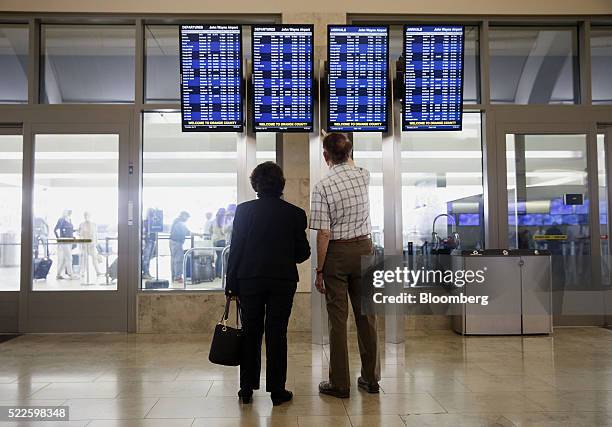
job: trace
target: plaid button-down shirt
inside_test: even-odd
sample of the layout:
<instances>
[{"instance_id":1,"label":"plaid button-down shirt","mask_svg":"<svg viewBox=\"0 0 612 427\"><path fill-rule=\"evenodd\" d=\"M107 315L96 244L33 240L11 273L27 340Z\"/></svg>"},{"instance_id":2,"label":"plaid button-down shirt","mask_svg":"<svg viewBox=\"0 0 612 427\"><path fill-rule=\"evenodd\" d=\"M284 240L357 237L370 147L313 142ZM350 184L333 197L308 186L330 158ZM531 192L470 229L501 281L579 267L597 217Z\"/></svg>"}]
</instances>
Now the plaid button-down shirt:
<instances>
[{"instance_id":1,"label":"plaid button-down shirt","mask_svg":"<svg viewBox=\"0 0 612 427\"><path fill-rule=\"evenodd\" d=\"M331 230L331 240L348 239L370 234L371 230L369 195L370 173L365 169L343 163L332 167L328 175L315 185L311 200L311 215L309 228L316 230Z\"/></svg>"}]
</instances>

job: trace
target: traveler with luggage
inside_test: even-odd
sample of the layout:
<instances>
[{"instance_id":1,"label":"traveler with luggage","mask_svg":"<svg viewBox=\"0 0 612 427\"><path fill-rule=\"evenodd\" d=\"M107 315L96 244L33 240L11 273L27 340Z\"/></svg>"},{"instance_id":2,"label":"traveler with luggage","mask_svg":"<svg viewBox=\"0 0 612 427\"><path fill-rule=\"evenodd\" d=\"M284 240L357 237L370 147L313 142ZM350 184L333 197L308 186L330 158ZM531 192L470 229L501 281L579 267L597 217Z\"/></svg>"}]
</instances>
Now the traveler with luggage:
<instances>
[{"instance_id":1,"label":"traveler with luggage","mask_svg":"<svg viewBox=\"0 0 612 427\"><path fill-rule=\"evenodd\" d=\"M184 248L184 243L187 237L193 235L200 236L200 234L191 232L187 226L186 223L190 216L189 212L182 211L172 224L169 243L171 256L171 274L174 283L183 283L183 270Z\"/></svg>"},{"instance_id":2,"label":"traveler with luggage","mask_svg":"<svg viewBox=\"0 0 612 427\"><path fill-rule=\"evenodd\" d=\"M323 155L330 169L328 175L315 185L312 194L310 228L317 231L316 289L325 295L329 322L330 360L329 381L320 382L319 393L346 399L350 394L350 377L347 339L348 299L349 295L355 319L362 366L358 387L370 393L379 393L380 364L377 343L376 316L361 313L361 256L373 254L371 231L369 192L370 175L367 170L355 166L351 157L352 143L344 134L330 132L323 140Z\"/></svg>"},{"instance_id":3,"label":"traveler with luggage","mask_svg":"<svg viewBox=\"0 0 612 427\"><path fill-rule=\"evenodd\" d=\"M240 367L240 390L238 395L242 403L250 403L253 391L260 388L261 350L262 339L265 330L266 350L266 390L270 392L273 404L278 405L292 399L293 394L285 389L287 370L287 328L294 296L299 278L296 264L305 261L311 254L305 230L307 226L306 214L303 210L281 199L285 183L282 169L273 162L266 162L257 166L251 174L251 185L258 195L257 199L240 204L237 208L233 225L232 245L229 254L226 287L226 296L239 298L242 313L243 351Z\"/></svg>"}]
</instances>

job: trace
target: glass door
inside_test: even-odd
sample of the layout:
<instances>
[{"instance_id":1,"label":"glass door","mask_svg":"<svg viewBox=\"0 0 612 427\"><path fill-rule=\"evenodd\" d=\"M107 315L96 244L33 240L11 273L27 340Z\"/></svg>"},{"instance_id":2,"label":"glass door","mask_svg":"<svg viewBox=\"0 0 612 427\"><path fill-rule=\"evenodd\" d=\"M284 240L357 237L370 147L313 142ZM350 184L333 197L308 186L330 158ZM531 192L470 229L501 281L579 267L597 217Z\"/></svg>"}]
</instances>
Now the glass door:
<instances>
[{"instance_id":1,"label":"glass door","mask_svg":"<svg viewBox=\"0 0 612 427\"><path fill-rule=\"evenodd\" d=\"M587 166L587 134L531 134L507 133L505 147L506 151L508 226L507 231L508 249L548 249L552 255L553 284L557 289L586 288L593 284L591 262L591 243L592 233L589 214L592 202L589 197Z\"/></svg>"},{"instance_id":2,"label":"glass door","mask_svg":"<svg viewBox=\"0 0 612 427\"><path fill-rule=\"evenodd\" d=\"M128 318L127 257L129 253L127 231L133 220L133 202L128 201L129 156L128 144L129 124L119 125L96 124L88 125L66 123L55 125L33 125L30 133L31 153L31 209L27 214L31 221L31 268L27 275L27 300L25 330L38 332L97 331L127 331Z\"/></svg>"},{"instance_id":3,"label":"glass door","mask_svg":"<svg viewBox=\"0 0 612 427\"><path fill-rule=\"evenodd\" d=\"M21 237L22 183L23 153L23 142L22 129L15 127L0 127L0 332L18 332L18 306L20 286Z\"/></svg>"}]
</instances>

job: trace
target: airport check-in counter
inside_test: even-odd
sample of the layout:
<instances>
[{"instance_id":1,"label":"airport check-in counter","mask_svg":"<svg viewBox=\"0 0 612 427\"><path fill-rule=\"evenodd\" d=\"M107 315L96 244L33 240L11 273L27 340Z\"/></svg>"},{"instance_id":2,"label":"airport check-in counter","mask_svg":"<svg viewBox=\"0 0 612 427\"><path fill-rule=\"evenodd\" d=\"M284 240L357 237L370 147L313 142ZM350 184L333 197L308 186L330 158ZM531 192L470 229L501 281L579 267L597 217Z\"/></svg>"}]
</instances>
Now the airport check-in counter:
<instances>
[{"instance_id":1,"label":"airport check-in counter","mask_svg":"<svg viewBox=\"0 0 612 427\"><path fill-rule=\"evenodd\" d=\"M461 288L453 287L453 294L463 293L468 296L488 296L488 305L468 304L457 305L453 315L453 327L456 332L467 335L509 335L532 334L548 334L552 332L552 281L550 252L542 250L504 250L460 251L453 251L452 270L484 270L484 282L480 284L470 284Z\"/></svg>"}]
</instances>

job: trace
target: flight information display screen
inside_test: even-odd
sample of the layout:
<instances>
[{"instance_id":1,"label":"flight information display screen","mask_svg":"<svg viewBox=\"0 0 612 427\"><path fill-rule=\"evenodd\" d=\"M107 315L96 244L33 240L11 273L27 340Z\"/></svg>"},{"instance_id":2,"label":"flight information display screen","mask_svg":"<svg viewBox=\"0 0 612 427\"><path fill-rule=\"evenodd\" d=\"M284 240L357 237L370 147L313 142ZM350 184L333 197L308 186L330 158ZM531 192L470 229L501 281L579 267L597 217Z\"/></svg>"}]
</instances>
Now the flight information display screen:
<instances>
[{"instance_id":1,"label":"flight information display screen","mask_svg":"<svg viewBox=\"0 0 612 427\"><path fill-rule=\"evenodd\" d=\"M464 27L460 26L404 26L404 55L405 61L403 115L403 131L429 131L462 130L463 82Z\"/></svg>"},{"instance_id":2,"label":"flight information display screen","mask_svg":"<svg viewBox=\"0 0 612 427\"><path fill-rule=\"evenodd\" d=\"M311 131L313 126L313 25L268 25L268 26L252 26L252 44L253 60L252 64L254 131Z\"/></svg>"},{"instance_id":3,"label":"flight information display screen","mask_svg":"<svg viewBox=\"0 0 612 427\"><path fill-rule=\"evenodd\" d=\"M329 90L327 120L328 130L349 132L358 131L371 131L386 132L388 124L388 36L389 32L388 27L378 26L328 26L328 63L329 69L328 80Z\"/></svg>"},{"instance_id":4,"label":"flight information display screen","mask_svg":"<svg viewBox=\"0 0 612 427\"><path fill-rule=\"evenodd\" d=\"M182 129L191 132L227 131L242 131L243 125L241 27L237 25L181 25L180 30L180 54L181 74L180 78L181 94Z\"/></svg>"}]
</instances>

